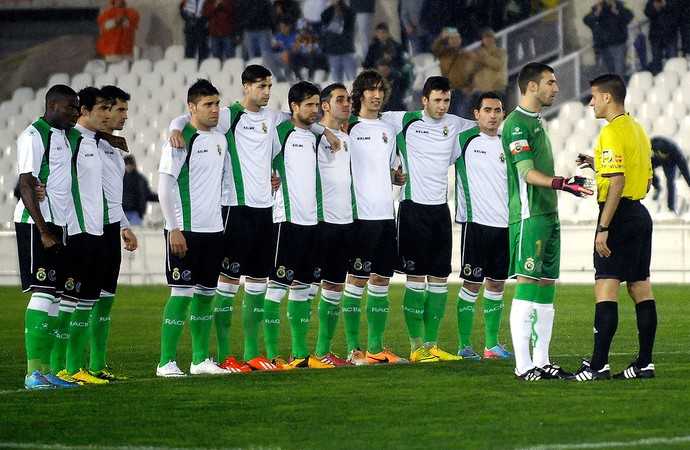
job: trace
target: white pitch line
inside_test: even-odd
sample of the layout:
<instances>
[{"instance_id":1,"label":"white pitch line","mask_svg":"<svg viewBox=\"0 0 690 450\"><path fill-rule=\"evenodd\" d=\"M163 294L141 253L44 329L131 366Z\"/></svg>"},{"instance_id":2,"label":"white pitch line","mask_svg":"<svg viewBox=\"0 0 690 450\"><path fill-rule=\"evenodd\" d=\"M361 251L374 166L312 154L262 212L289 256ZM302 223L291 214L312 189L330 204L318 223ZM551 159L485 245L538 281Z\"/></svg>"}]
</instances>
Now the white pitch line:
<instances>
[{"instance_id":1,"label":"white pitch line","mask_svg":"<svg viewBox=\"0 0 690 450\"><path fill-rule=\"evenodd\" d=\"M557 450L580 449L590 449L609 448L624 447L624 448L640 446L655 446L686 442L690 442L690 436L678 436L680 437L668 438L647 438L634 441L620 442L613 441L609 442L582 443L578 444L551 444L520 448L519 450Z\"/></svg>"}]
</instances>

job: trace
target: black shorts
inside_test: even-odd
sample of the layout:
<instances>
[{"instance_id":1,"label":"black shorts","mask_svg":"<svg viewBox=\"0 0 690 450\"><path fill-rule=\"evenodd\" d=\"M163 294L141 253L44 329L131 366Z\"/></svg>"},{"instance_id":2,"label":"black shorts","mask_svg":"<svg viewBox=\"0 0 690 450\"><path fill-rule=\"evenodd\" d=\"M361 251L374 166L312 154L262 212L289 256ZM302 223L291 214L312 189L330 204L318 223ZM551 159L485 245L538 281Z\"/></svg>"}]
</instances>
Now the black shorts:
<instances>
[{"instance_id":1,"label":"black shorts","mask_svg":"<svg viewBox=\"0 0 690 450\"><path fill-rule=\"evenodd\" d=\"M274 267L270 275L270 280L281 285L289 286L294 282L310 285L314 280L315 274L315 247L316 225L308 226L294 224L290 222L274 223L274 232L275 252Z\"/></svg>"},{"instance_id":2,"label":"black shorts","mask_svg":"<svg viewBox=\"0 0 690 450\"><path fill-rule=\"evenodd\" d=\"M102 272L101 287L102 290L112 294L116 293L117 284L121 265L122 256L121 251L120 222L109 224L104 226L103 243L103 253L101 267Z\"/></svg>"},{"instance_id":3,"label":"black shorts","mask_svg":"<svg viewBox=\"0 0 690 450\"><path fill-rule=\"evenodd\" d=\"M166 276L169 287L192 287L197 286L207 289L213 289L217 286L218 272L218 266L220 261L222 238L222 232L212 233L205 233L181 231L186 240L187 252L185 256L181 258L175 255L170 251L169 240L169 232L164 229L166 252Z\"/></svg>"},{"instance_id":4,"label":"black shorts","mask_svg":"<svg viewBox=\"0 0 690 450\"><path fill-rule=\"evenodd\" d=\"M510 259L509 238L508 228L494 227L470 222L462 223L461 244L461 263L460 278L475 283L482 283L485 278L496 281L503 281L507 279Z\"/></svg>"},{"instance_id":5,"label":"black shorts","mask_svg":"<svg viewBox=\"0 0 690 450\"><path fill-rule=\"evenodd\" d=\"M633 201L622 197L609 226L607 245L611 251L611 256L607 258L600 257L594 250L594 257L595 279L615 279L627 282L645 281L650 275L650 269L652 242L652 220L647 210L640 201ZM600 203L600 215L604 203Z\"/></svg>"},{"instance_id":6,"label":"black shorts","mask_svg":"<svg viewBox=\"0 0 690 450\"><path fill-rule=\"evenodd\" d=\"M63 267L64 247L60 253L47 252L43 245L38 228L35 224L23 223L15 223L21 284L24 292L30 291L36 288L56 289L56 292L61 292L64 278ZM47 222L48 229L56 238L65 243L64 239L66 231L63 227Z\"/></svg>"},{"instance_id":7,"label":"black shorts","mask_svg":"<svg viewBox=\"0 0 690 450\"><path fill-rule=\"evenodd\" d=\"M65 257L65 269L64 296L72 299L95 300L100 298L102 278L102 269L104 249L104 237L85 233L68 236Z\"/></svg>"},{"instance_id":8,"label":"black shorts","mask_svg":"<svg viewBox=\"0 0 690 450\"><path fill-rule=\"evenodd\" d=\"M398 271L413 276L428 276L438 278L447 278L451 271L452 243L452 224L448 204L434 205L424 205L407 200L399 203L398 214Z\"/></svg>"},{"instance_id":9,"label":"black shorts","mask_svg":"<svg viewBox=\"0 0 690 450\"><path fill-rule=\"evenodd\" d=\"M349 265L349 273L355 277L368 278L372 274L387 278L392 277L394 273L397 243L395 221L391 220L355 220L353 225L352 244L352 252Z\"/></svg>"},{"instance_id":10,"label":"black shorts","mask_svg":"<svg viewBox=\"0 0 690 450\"><path fill-rule=\"evenodd\" d=\"M221 258L220 273L232 279L239 279L242 275L252 278L263 279L268 278L273 266L274 251L273 240L273 229L272 208L256 208L245 206L223 206L222 211L224 226L223 240Z\"/></svg>"},{"instance_id":11,"label":"black shorts","mask_svg":"<svg viewBox=\"0 0 690 450\"><path fill-rule=\"evenodd\" d=\"M315 248L315 258L314 282L318 282L322 280L332 284L342 284L346 282L348 268L352 249L351 248L353 224L336 224L324 222L319 222L316 229Z\"/></svg>"}]
</instances>

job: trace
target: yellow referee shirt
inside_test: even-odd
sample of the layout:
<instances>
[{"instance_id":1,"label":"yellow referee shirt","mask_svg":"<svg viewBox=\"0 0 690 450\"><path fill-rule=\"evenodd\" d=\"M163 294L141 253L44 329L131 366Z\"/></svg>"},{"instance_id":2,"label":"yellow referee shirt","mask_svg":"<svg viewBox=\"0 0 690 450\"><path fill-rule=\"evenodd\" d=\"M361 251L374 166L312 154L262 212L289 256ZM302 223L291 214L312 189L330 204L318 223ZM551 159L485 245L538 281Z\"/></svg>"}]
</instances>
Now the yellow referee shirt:
<instances>
[{"instance_id":1,"label":"yellow referee shirt","mask_svg":"<svg viewBox=\"0 0 690 450\"><path fill-rule=\"evenodd\" d=\"M646 196L648 185L648 180L652 178L651 150L651 143L643 127L627 114L615 118L603 128L599 136L594 153L594 157L597 187L597 202L605 202L610 182L609 176L615 174L623 174L625 178L625 186L621 197L633 200L640 200Z\"/></svg>"}]
</instances>

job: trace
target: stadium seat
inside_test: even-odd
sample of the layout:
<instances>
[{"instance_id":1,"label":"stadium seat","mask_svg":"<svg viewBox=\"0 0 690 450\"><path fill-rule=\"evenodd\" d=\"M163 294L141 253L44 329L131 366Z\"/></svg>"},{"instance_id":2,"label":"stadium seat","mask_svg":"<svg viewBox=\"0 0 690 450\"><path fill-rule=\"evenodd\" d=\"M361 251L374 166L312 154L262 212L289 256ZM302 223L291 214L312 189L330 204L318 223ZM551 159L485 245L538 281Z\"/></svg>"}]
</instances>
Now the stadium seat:
<instances>
[{"instance_id":1,"label":"stadium seat","mask_svg":"<svg viewBox=\"0 0 690 450\"><path fill-rule=\"evenodd\" d=\"M169 60L176 61L181 61L184 57L184 47L181 45L172 45L165 49L164 54L164 58Z\"/></svg>"},{"instance_id":2,"label":"stadium seat","mask_svg":"<svg viewBox=\"0 0 690 450\"><path fill-rule=\"evenodd\" d=\"M671 101L664 106L662 114L668 116L674 116L676 119L685 117L688 113L688 105L683 102L679 102Z\"/></svg>"},{"instance_id":3,"label":"stadium seat","mask_svg":"<svg viewBox=\"0 0 690 450\"><path fill-rule=\"evenodd\" d=\"M153 71L158 73L164 76L168 75L170 73L174 72L176 65L176 61L167 59L163 59L154 63L153 67Z\"/></svg>"},{"instance_id":4,"label":"stadium seat","mask_svg":"<svg viewBox=\"0 0 690 450\"><path fill-rule=\"evenodd\" d=\"M140 59L134 61L130 69L130 72L135 73L141 76L148 73L152 71L153 65L152 61L149 59Z\"/></svg>"},{"instance_id":5,"label":"stadium seat","mask_svg":"<svg viewBox=\"0 0 690 450\"><path fill-rule=\"evenodd\" d=\"M630 105L634 108L638 107L645 102L646 91L642 89L628 89L626 98L625 103L626 105Z\"/></svg>"},{"instance_id":6,"label":"stadium seat","mask_svg":"<svg viewBox=\"0 0 690 450\"><path fill-rule=\"evenodd\" d=\"M163 86L169 86L175 89L181 89L185 87L186 77L184 72L175 71L163 76Z\"/></svg>"},{"instance_id":7,"label":"stadium seat","mask_svg":"<svg viewBox=\"0 0 690 450\"><path fill-rule=\"evenodd\" d=\"M113 73L103 73L95 76L94 81L94 85L97 86L112 85L116 84L117 76Z\"/></svg>"},{"instance_id":8,"label":"stadium seat","mask_svg":"<svg viewBox=\"0 0 690 450\"><path fill-rule=\"evenodd\" d=\"M117 77L116 85L122 89L126 91L131 91L139 86L139 74L131 72L122 74Z\"/></svg>"},{"instance_id":9,"label":"stadium seat","mask_svg":"<svg viewBox=\"0 0 690 450\"><path fill-rule=\"evenodd\" d=\"M72 77L70 85L74 90L79 90L85 87L90 86L94 84L94 75L89 72L83 72L76 74Z\"/></svg>"},{"instance_id":10,"label":"stadium seat","mask_svg":"<svg viewBox=\"0 0 690 450\"><path fill-rule=\"evenodd\" d=\"M662 105L670 100L671 96L671 91L661 86L657 87L655 86L647 91L646 96L646 102L658 103L658 104Z\"/></svg>"},{"instance_id":11,"label":"stadium seat","mask_svg":"<svg viewBox=\"0 0 690 450\"><path fill-rule=\"evenodd\" d=\"M687 72L681 76L680 85L682 88L686 89L690 88L690 71Z\"/></svg>"},{"instance_id":12,"label":"stadium seat","mask_svg":"<svg viewBox=\"0 0 690 450\"><path fill-rule=\"evenodd\" d=\"M655 76L654 81L654 87L659 87L671 91L677 88L679 84L680 80L679 74L674 71L662 71Z\"/></svg>"},{"instance_id":13,"label":"stadium seat","mask_svg":"<svg viewBox=\"0 0 690 450\"><path fill-rule=\"evenodd\" d=\"M69 75L67 73L63 73L59 72L61 73L55 73L49 77L47 84L48 86L52 86L58 84L60 84L69 85L70 79Z\"/></svg>"},{"instance_id":14,"label":"stadium seat","mask_svg":"<svg viewBox=\"0 0 690 450\"><path fill-rule=\"evenodd\" d=\"M141 57L150 60L154 63L164 58L164 53L160 46L147 46L142 49Z\"/></svg>"},{"instance_id":15,"label":"stadium seat","mask_svg":"<svg viewBox=\"0 0 690 450\"><path fill-rule=\"evenodd\" d=\"M563 137L567 137L572 133L573 129L573 124L569 119L564 119L554 118L547 123L548 133L549 131L549 136L553 138L556 135Z\"/></svg>"},{"instance_id":16,"label":"stadium seat","mask_svg":"<svg viewBox=\"0 0 690 450\"><path fill-rule=\"evenodd\" d=\"M129 61L124 60L116 63L110 63L106 71L107 73L111 73L117 76L124 74L129 72Z\"/></svg>"},{"instance_id":17,"label":"stadium seat","mask_svg":"<svg viewBox=\"0 0 690 450\"><path fill-rule=\"evenodd\" d=\"M98 74L105 73L107 69L107 65L105 61L101 59L92 59L85 64L83 72L94 74L94 75Z\"/></svg>"},{"instance_id":18,"label":"stadium seat","mask_svg":"<svg viewBox=\"0 0 690 450\"><path fill-rule=\"evenodd\" d=\"M35 120L39 117L44 113L45 109L44 101L37 99L24 102L21 106L21 115L25 118L27 123Z\"/></svg>"},{"instance_id":19,"label":"stadium seat","mask_svg":"<svg viewBox=\"0 0 690 450\"><path fill-rule=\"evenodd\" d=\"M654 118L653 125L651 135L671 136L675 135L678 129L678 124L675 116L669 116L661 115L655 119Z\"/></svg>"},{"instance_id":20,"label":"stadium seat","mask_svg":"<svg viewBox=\"0 0 690 450\"><path fill-rule=\"evenodd\" d=\"M653 76L651 72L647 71L640 71L632 74L628 84L628 90L640 90L650 89L653 85Z\"/></svg>"},{"instance_id":21,"label":"stadium seat","mask_svg":"<svg viewBox=\"0 0 690 450\"><path fill-rule=\"evenodd\" d=\"M45 96L49 88L48 86L44 86L44 87L38 89L35 93L35 98L38 99L43 100L41 101L45 102Z\"/></svg>"},{"instance_id":22,"label":"stadium seat","mask_svg":"<svg viewBox=\"0 0 690 450\"><path fill-rule=\"evenodd\" d=\"M580 119L584 115L585 111L585 107L581 102L575 101L571 101L565 103L561 106L558 114L558 118L564 120L568 120L574 123L576 121Z\"/></svg>"},{"instance_id":23,"label":"stadium seat","mask_svg":"<svg viewBox=\"0 0 690 450\"><path fill-rule=\"evenodd\" d=\"M17 143L17 136L13 129L8 128L1 131L0 134L0 148L4 149L7 147L15 147Z\"/></svg>"},{"instance_id":24,"label":"stadium seat","mask_svg":"<svg viewBox=\"0 0 690 450\"><path fill-rule=\"evenodd\" d=\"M241 72L245 65L244 60L240 57L236 57L234 58L230 58L223 61L222 66L222 71L228 71L234 74L240 83L239 79L241 78Z\"/></svg>"},{"instance_id":25,"label":"stadium seat","mask_svg":"<svg viewBox=\"0 0 690 450\"><path fill-rule=\"evenodd\" d=\"M600 129L600 121L593 118L582 118L578 120L575 124L573 131L574 133L581 134L587 137L591 137L599 133Z\"/></svg>"},{"instance_id":26,"label":"stadium seat","mask_svg":"<svg viewBox=\"0 0 690 450\"><path fill-rule=\"evenodd\" d=\"M29 87L20 87L15 90L12 96L12 99L21 103L31 100L35 99L35 94L33 89Z\"/></svg>"},{"instance_id":27,"label":"stadium seat","mask_svg":"<svg viewBox=\"0 0 690 450\"><path fill-rule=\"evenodd\" d=\"M141 74L140 81L140 85L148 88L152 90L160 87L163 82L162 74L156 71L151 71L153 72L145 73Z\"/></svg>"},{"instance_id":28,"label":"stadium seat","mask_svg":"<svg viewBox=\"0 0 690 450\"><path fill-rule=\"evenodd\" d=\"M200 63L198 70L202 75L207 75L212 80L222 69L222 63L220 59L216 58L207 58Z\"/></svg>"},{"instance_id":29,"label":"stadium seat","mask_svg":"<svg viewBox=\"0 0 690 450\"><path fill-rule=\"evenodd\" d=\"M653 120L661 114L662 110L662 105L658 103L650 102L646 102L638 106L636 115L636 119L648 119Z\"/></svg>"},{"instance_id":30,"label":"stadium seat","mask_svg":"<svg viewBox=\"0 0 690 450\"><path fill-rule=\"evenodd\" d=\"M198 67L198 63L196 59L192 58L186 58L178 62L176 68L176 72L180 72L184 74L190 81L197 78Z\"/></svg>"},{"instance_id":31,"label":"stadium seat","mask_svg":"<svg viewBox=\"0 0 690 450\"><path fill-rule=\"evenodd\" d=\"M674 140L678 143L683 150L685 155L690 158L690 127L686 127L685 125L681 124L678 131L674 136ZM685 119L687 119L687 115Z\"/></svg>"},{"instance_id":32,"label":"stadium seat","mask_svg":"<svg viewBox=\"0 0 690 450\"><path fill-rule=\"evenodd\" d=\"M681 76L688 71L688 63L685 57L675 57L667 60L662 71L667 72L671 71L676 73Z\"/></svg>"}]
</instances>

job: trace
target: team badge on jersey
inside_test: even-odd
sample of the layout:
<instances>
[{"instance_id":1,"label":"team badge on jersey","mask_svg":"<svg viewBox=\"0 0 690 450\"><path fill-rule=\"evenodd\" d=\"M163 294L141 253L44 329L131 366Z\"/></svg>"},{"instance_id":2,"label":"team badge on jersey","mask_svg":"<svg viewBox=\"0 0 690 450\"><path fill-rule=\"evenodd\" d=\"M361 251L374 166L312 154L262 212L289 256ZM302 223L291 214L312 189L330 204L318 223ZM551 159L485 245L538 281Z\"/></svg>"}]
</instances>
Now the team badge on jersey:
<instances>
[{"instance_id":1,"label":"team badge on jersey","mask_svg":"<svg viewBox=\"0 0 690 450\"><path fill-rule=\"evenodd\" d=\"M181 276L180 272L178 268L174 268L171 275L173 280L175 281L179 281L181 277Z\"/></svg>"},{"instance_id":2,"label":"team badge on jersey","mask_svg":"<svg viewBox=\"0 0 690 450\"><path fill-rule=\"evenodd\" d=\"M502 151L499 156L499 159L501 163L505 163L506 160L505 155Z\"/></svg>"},{"instance_id":3,"label":"team badge on jersey","mask_svg":"<svg viewBox=\"0 0 690 450\"><path fill-rule=\"evenodd\" d=\"M220 145L218 143L217 147L218 155L221 155L222 154L222 150Z\"/></svg>"},{"instance_id":4,"label":"team badge on jersey","mask_svg":"<svg viewBox=\"0 0 690 450\"><path fill-rule=\"evenodd\" d=\"M385 144L389 143L388 142L388 138L386 133L384 131L382 134L382 139Z\"/></svg>"},{"instance_id":5,"label":"team badge on jersey","mask_svg":"<svg viewBox=\"0 0 690 450\"><path fill-rule=\"evenodd\" d=\"M524 139L514 141L510 143L510 146L511 154L514 155L524 152L528 152L531 150L528 141Z\"/></svg>"},{"instance_id":6,"label":"team badge on jersey","mask_svg":"<svg viewBox=\"0 0 690 450\"><path fill-rule=\"evenodd\" d=\"M524 265L524 269L528 272L530 272L534 271L535 267L535 263L533 257L532 259L531 257L527 259Z\"/></svg>"},{"instance_id":7,"label":"team badge on jersey","mask_svg":"<svg viewBox=\"0 0 690 450\"><path fill-rule=\"evenodd\" d=\"M39 268L36 273L36 279L39 281L45 281L47 277L46 272L44 268Z\"/></svg>"},{"instance_id":8,"label":"team badge on jersey","mask_svg":"<svg viewBox=\"0 0 690 450\"><path fill-rule=\"evenodd\" d=\"M265 122L262 122L261 126L262 130L264 133L265 134L266 134L268 130L267 126Z\"/></svg>"},{"instance_id":9,"label":"team badge on jersey","mask_svg":"<svg viewBox=\"0 0 690 450\"><path fill-rule=\"evenodd\" d=\"M447 137L449 133L449 130L447 125L444 125L443 131L442 133L444 137Z\"/></svg>"}]
</instances>

